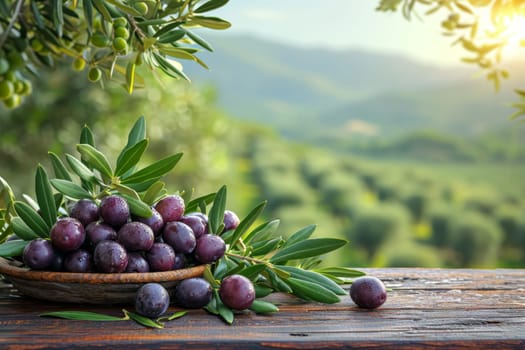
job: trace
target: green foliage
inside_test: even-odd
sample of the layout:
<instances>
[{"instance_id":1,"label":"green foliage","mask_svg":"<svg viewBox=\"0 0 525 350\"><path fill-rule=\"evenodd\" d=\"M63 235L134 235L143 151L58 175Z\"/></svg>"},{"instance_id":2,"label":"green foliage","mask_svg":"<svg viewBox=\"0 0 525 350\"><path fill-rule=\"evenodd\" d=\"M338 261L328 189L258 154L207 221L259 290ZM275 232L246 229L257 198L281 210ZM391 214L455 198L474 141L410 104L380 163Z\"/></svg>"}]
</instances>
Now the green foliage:
<instances>
[{"instance_id":1,"label":"green foliage","mask_svg":"<svg viewBox=\"0 0 525 350\"><path fill-rule=\"evenodd\" d=\"M158 70L175 79L189 79L183 72L179 60L191 60L206 68L206 64L194 54L201 49L212 51L212 47L193 30L199 27L220 30L230 28L230 23L217 17L209 16L208 12L223 6L227 1L210 0L200 1L165 0L141 2L111 0L55 1L44 3L38 1L2 0L0 8L0 85L8 81L21 86L13 92L1 94L4 105L9 108L16 107L20 104L21 96L30 95L31 86L26 78L27 74L36 74L43 68L52 68L68 59L73 62L73 69L81 71L88 66L88 79L93 82L115 81L130 93L137 87L144 86L144 80L138 71L143 66L152 71Z\"/></svg>"},{"instance_id":2,"label":"green foliage","mask_svg":"<svg viewBox=\"0 0 525 350\"><path fill-rule=\"evenodd\" d=\"M495 222L479 213L473 212L467 210L462 212L457 215L452 228L452 246L455 251L458 266L475 267L479 267L492 266L496 262L503 237L502 232Z\"/></svg>"},{"instance_id":3,"label":"green foliage","mask_svg":"<svg viewBox=\"0 0 525 350\"><path fill-rule=\"evenodd\" d=\"M348 233L350 241L356 245L364 248L368 252L369 257L373 257L380 248L387 242L393 242L401 237L408 227L408 213L402 206L394 204L381 204L368 208L364 208L356 215L352 224L350 232Z\"/></svg>"},{"instance_id":4,"label":"green foliage","mask_svg":"<svg viewBox=\"0 0 525 350\"><path fill-rule=\"evenodd\" d=\"M392 246L386 249L382 252L385 255L380 258L384 261L384 266L397 267L425 267L429 268L442 266L443 263L438 250L429 246L416 243L408 242L406 243L400 243Z\"/></svg>"},{"instance_id":5,"label":"green foliage","mask_svg":"<svg viewBox=\"0 0 525 350\"><path fill-rule=\"evenodd\" d=\"M429 219L432 233L429 241L436 247L441 248L449 247L451 245L453 234L452 229L454 216L457 210L449 203L443 203L443 202L433 206L429 213Z\"/></svg>"},{"instance_id":6,"label":"green foliage","mask_svg":"<svg viewBox=\"0 0 525 350\"><path fill-rule=\"evenodd\" d=\"M525 2L512 0L469 0L468 2L459 0L446 1L436 0L380 0L377 11L396 11L400 8L404 17L409 20L421 10L426 15L442 16L441 27L443 35L451 38L453 44L461 46L466 54L461 60L466 63L478 66L485 74L487 79L493 83L496 90L500 88L501 80L508 78L509 72L500 66L505 47L509 45L509 41L519 39L522 47L525 43L522 37L516 38L522 32L516 33L516 26L521 28L525 10ZM517 118L525 114L525 91L516 89L520 101L512 105L517 110L510 118ZM483 21L482 13L488 14L487 22Z\"/></svg>"}]
</instances>

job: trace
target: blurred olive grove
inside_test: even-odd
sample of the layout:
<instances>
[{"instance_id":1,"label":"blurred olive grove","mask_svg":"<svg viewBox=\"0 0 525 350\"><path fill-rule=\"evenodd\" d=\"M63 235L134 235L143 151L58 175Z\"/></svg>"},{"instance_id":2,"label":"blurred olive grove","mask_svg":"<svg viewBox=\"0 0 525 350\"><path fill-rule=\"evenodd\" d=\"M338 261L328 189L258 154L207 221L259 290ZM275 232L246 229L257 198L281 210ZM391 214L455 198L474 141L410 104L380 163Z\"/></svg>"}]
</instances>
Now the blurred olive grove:
<instances>
[{"instance_id":1,"label":"blurred olive grove","mask_svg":"<svg viewBox=\"0 0 525 350\"><path fill-rule=\"evenodd\" d=\"M170 191L182 191L186 197L213 192L222 184L228 185L228 205L242 216L255 204L267 199L265 219L280 218L280 233L285 236L306 225L317 224L317 235L349 239L350 244L347 250L331 257L328 263L352 266L438 266L465 267L525 266L525 245L524 188L500 187L501 179L495 178L493 184L475 184L466 177L450 176L455 170L426 170L421 164L401 165L338 154L309 146L289 143L267 128L233 119L219 110L215 103L216 93L212 88L200 89L185 82L150 80L148 89L136 91L132 96L125 94L119 86L109 85L103 90L67 68L58 68L52 72L44 74L37 84L43 84L19 109L1 112L0 153L1 174L13 187L16 193L33 194L35 168L39 162L48 167L47 151L74 153L81 126L88 124L96 136L95 142L109 157L114 157L125 142L126 131L141 114L146 117L150 146L144 159L145 163L174 152L184 152L184 157L166 181ZM477 169L472 165L472 172L483 178L492 171L489 165Z\"/></svg>"}]
</instances>

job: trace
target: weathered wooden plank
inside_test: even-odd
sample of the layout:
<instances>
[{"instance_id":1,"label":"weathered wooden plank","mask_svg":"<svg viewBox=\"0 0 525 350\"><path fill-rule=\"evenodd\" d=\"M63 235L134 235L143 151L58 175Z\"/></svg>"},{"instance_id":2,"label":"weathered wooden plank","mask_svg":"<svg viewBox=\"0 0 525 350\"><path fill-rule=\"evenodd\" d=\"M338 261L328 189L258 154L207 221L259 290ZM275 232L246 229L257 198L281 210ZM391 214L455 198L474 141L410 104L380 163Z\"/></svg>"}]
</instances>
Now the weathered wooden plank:
<instances>
[{"instance_id":1,"label":"weathered wooden plank","mask_svg":"<svg viewBox=\"0 0 525 350\"><path fill-rule=\"evenodd\" d=\"M370 274L380 277L391 290L384 306L376 310L365 310L357 308L347 295L339 304L330 305L304 302L285 294L273 294L268 298L279 305L280 313L270 315L256 315L249 312L237 313L234 325L230 326L202 310L193 310L185 317L166 324L166 329L147 329L130 322L101 322L70 321L37 317L40 312L71 309L88 310L121 316L121 307L83 306L41 302L19 296L6 284L0 284L0 348L58 348L126 347L131 349L146 348L223 349L264 348L287 349L298 348L307 349L350 348L382 349L388 346L404 349L431 348L464 349L525 349L525 270L481 270L365 269Z\"/></svg>"}]
</instances>

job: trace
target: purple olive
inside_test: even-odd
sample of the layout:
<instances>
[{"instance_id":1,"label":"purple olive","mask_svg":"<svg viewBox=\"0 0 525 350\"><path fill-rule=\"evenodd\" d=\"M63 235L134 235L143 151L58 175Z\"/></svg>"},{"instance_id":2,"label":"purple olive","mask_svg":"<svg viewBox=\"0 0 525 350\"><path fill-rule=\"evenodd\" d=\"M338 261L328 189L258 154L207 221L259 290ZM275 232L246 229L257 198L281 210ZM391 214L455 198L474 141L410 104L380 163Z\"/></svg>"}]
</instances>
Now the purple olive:
<instances>
[{"instance_id":1,"label":"purple olive","mask_svg":"<svg viewBox=\"0 0 525 350\"><path fill-rule=\"evenodd\" d=\"M84 242L85 238L85 231L83 226L81 222L73 218L67 217L58 220L51 229L50 236L51 241L52 245L61 251L66 252L74 251L81 247Z\"/></svg>"},{"instance_id":2,"label":"purple olive","mask_svg":"<svg viewBox=\"0 0 525 350\"><path fill-rule=\"evenodd\" d=\"M193 230L187 225L179 221L173 222L167 222L164 228L162 236L165 243L170 244L176 253L182 253L187 254L191 253L195 249L196 243L196 239Z\"/></svg>"},{"instance_id":3,"label":"purple olive","mask_svg":"<svg viewBox=\"0 0 525 350\"><path fill-rule=\"evenodd\" d=\"M155 209L159 212L163 219L165 223L172 221L176 221L180 219L184 212L185 208L185 204L183 198L178 195L171 195L162 199L155 205Z\"/></svg>"},{"instance_id":4,"label":"purple olive","mask_svg":"<svg viewBox=\"0 0 525 350\"><path fill-rule=\"evenodd\" d=\"M372 309L380 307L387 299L387 294L385 286L381 280L375 277L369 276L362 276L353 281L350 288L350 297L359 307Z\"/></svg>"},{"instance_id":5,"label":"purple olive","mask_svg":"<svg viewBox=\"0 0 525 350\"><path fill-rule=\"evenodd\" d=\"M23 261L26 265L32 269L39 270L44 270L48 268L52 265L55 255L53 247L50 241L40 238L36 238L29 242L24 248L22 256Z\"/></svg>"},{"instance_id":6,"label":"purple olive","mask_svg":"<svg viewBox=\"0 0 525 350\"><path fill-rule=\"evenodd\" d=\"M224 232L235 229L237 228L240 222L240 220L236 213L230 210L225 210L224 215L223 224L224 222Z\"/></svg>"},{"instance_id":7,"label":"purple olive","mask_svg":"<svg viewBox=\"0 0 525 350\"><path fill-rule=\"evenodd\" d=\"M172 270L175 262L175 253L170 245L163 243L154 243L152 247L146 254L146 260L148 261L151 271L167 271Z\"/></svg>"},{"instance_id":8,"label":"purple olive","mask_svg":"<svg viewBox=\"0 0 525 350\"><path fill-rule=\"evenodd\" d=\"M152 318L157 318L166 312L170 303L170 298L168 292L161 284L155 283L147 283L139 288L136 294L135 303L135 310L141 315Z\"/></svg>"},{"instance_id":9,"label":"purple olive","mask_svg":"<svg viewBox=\"0 0 525 350\"><path fill-rule=\"evenodd\" d=\"M99 208L97 204L93 201L88 199L81 199L75 203L71 209L70 216L80 221L85 228L89 223L99 220Z\"/></svg>"},{"instance_id":10,"label":"purple olive","mask_svg":"<svg viewBox=\"0 0 525 350\"><path fill-rule=\"evenodd\" d=\"M177 285L175 294L177 302L180 306L187 308L201 308L207 305L211 301L212 297L212 288L209 282L202 278L196 277L183 280Z\"/></svg>"},{"instance_id":11,"label":"purple olive","mask_svg":"<svg viewBox=\"0 0 525 350\"><path fill-rule=\"evenodd\" d=\"M100 272L109 273L119 273L124 272L127 266L128 262L128 255L124 247L117 242L107 240L109 241L102 241L97 244L94 250L93 257L95 266Z\"/></svg>"},{"instance_id":12,"label":"purple olive","mask_svg":"<svg viewBox=\"0 0 525 350\"><path fill-rule=\"evenodd\" d=\"M196 260L201 263L205 264L214 262L221 258L225 254L226 246L224 240L220 237L216 235L210 234L205 234L197 240L195 249L193 253Z\"/></svg>"},{"instance_id":13,"label":"purple olive","mask_svg":"<svg viewBox=\"0 0 525 350\"><path fill-rule=\"evenodd\" d=\"M154 234L150 227L143 223L134 221L124 224L119 230L117 234L117 238L118 242L122 244L128 251L148 251L152 246L154 242Z\"/></svg>"},{"instance_id":14,"label":"purple olive","mask_svg":"<svg viewBox=\"0 0 525 350\"><path fill-rule=\"evenodd\" d=\"M222 281L219 290L220 299L225 305L233 309L242 310L250 307L255 299L255 290L251 281L244 276L236 274L225 277Z\"/></svg>"},{"instance_id":15,"label":"purple olive","mask_svg":"<svg viewBox=\"0 0 525 350\"><path fill-rule=\"evenodd\" d=\"M101 201L99 209L100 216L102 217L103 221L113 227L118 229L128 221L130 217L130 212L128 204L124 198L117 195L111 195L104 197Z\"/></svg>"}]
</instances>

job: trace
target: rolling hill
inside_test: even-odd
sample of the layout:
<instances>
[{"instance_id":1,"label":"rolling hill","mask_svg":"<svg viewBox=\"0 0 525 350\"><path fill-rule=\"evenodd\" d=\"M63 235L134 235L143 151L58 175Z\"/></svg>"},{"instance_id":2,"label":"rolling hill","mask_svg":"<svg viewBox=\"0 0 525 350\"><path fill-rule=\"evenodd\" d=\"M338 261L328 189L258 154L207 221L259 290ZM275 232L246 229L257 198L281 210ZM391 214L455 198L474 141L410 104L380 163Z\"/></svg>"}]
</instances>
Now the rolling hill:
<instances>
[{"instance_id":1,"label":"rolling hill","mask_svg":"<svg viewBox=\"0 0 525 350\"><path fill-rule=\"evenodd\" d=\"M283 135L293 139L315 141L338 139L371 137L390 138L415 131L429 129L461 136L478 136L496 129L514 127L506 118L512 110L507 104L516 99L510 88L512 84L505 84L505 90L496 95L491 85L482 79L473 79L475 69L467 66L449 67L439 67L411 60L406 57L354 50L338 51L321 48L311 49L289 46L253 37L222 36L209 38L216 50L211 54L204 53L200 56L210 67L210 72L196 66L186 65L186 70L197 85L212 85L217 87L220 106L238 118L259 122L274 127ZM525 81L525 75L521 69L515 81Z\"/></svg>"}]
</instances>

